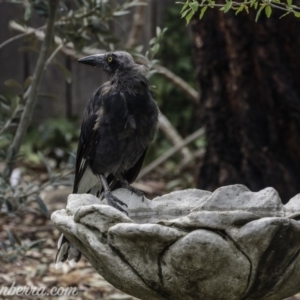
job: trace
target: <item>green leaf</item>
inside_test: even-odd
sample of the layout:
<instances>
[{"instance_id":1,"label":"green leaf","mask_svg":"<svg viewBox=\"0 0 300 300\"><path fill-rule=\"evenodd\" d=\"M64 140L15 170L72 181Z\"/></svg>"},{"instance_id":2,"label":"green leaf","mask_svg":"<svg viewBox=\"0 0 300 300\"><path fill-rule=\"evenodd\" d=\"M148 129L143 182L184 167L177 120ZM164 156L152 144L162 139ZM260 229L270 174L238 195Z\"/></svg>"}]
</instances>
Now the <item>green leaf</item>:
<instances>
[{"instance_id":1,"label":"green leaf","mask_svg":"<svg viewBox=\"0 0 300 300\"><path fill-rule=\"evenodd\" d=\"M292 0L287 0L287 3L290 7L292 4Z\"/></svg>"},{"instance_id":2,"label":"green leaf","mask_svg":"<svg viewBox=\"0 0 300 300\"><path fill-rule=\"evenodd\" d=\"M183 6L180 12L182 15L182 13L189 5L189 1L186 1L186 2Z\"/></svg>"},{"instance_id":3,"label":"green leaf","mask_svg":"<svg viewBox=\"0 0 300 300\"><path fill-rule=\"evenodd\" d=\"M121 16L126 15L131 12L128 10L124 11L126 10L122 11L115 11L113 14L113 16Z\"/></svg>"},{"instance_id":4,"label":"green leaf","mask_svg":"<svg viewBox=\"0 0 300 300\"><path fill-rule=\"evenodd\" d=\"M214 8L215 4L215 1L211 0L209 0L209 6L210 8Z\"/></svg>"},{"instance_id":5,"label":"green leaf","mask_svg":"<svg viewBox=\"0 0 300 300\"><path fill-rule=\"evenodd\" d=\"M149 45L154 45L157 41L157 39L158 38L154 37L149 41Z\"/></svg>"},{"instance_id":6,"label":"green leaf","mask_svg":"<svg viewBox=\"0 0 300 300\"><path fill-rule=\"evenodd\" d=\"M161 34L161 28L157 26L156 29L156 35L158 38Z\"/></svg>"},{"instance_id":7,"label":"green leaf","mask_svg":"<svg viewBox=\"0 0 300 300\"><path fill-rule=\"evenodd\" d=\"M0 105L2 109L8 113L10 113L11 109L12 108L8 105L2 102L1 101Z\"/></svg>"},{"instance_id":8,"label":"green leaf","mask_svg":"<svg viewBox=\"0 0 300 300\"><path fill-rule=\"evenodd\" d=\"M185 19L186 19L187 24L189 24L189 23L191 19L194 14L195 13L191 10L189 14L187 15Z\"/></svg>"},{"instance_id":9,"label":"green leaf","mask_svg":"<svg viewBox=\"0 0 300 300\"><path fill-rule=\"evenodd\" d=\"M294 11L294 15L296 18L300 18L300 13L296 11ZM280 18L283 17L282 15ZM288 13L290 13L289 11ZM286 13L285 15L287 15Z\"/></svg>"},{"instance_id":10,"label":"green leaf","mask_svg":"<svg viewBox=\"0 0 300 300\"><path fill-rule=\"evenodd\" d=\"M265 12L266 15L269 19L272 13L272 9L271 6L268 5L267 7L266 5Z\"/></svg>"},{"instance_id":11,"label":"green leaf","mask_svg":"<svg viewBox=\"0 0 300 300\"><path fill-rule=\"evenodd\" d=\"M194 141L196 142L194 142L198 149L199 148L204 148L206 145L206 141L204 137L199 137L199 138Z\"/></svg>"},{"instance_id":12,"label":"green leaf","mask_svg":"<svg viewBox=\"0 0 300 300\"><path fill-rule=\"evenodd\" d=\"M244 9L244 5L242 5L237 9L235 14L237 15L239 13Z\"/></svg>"},{"instance_id":13,"label":"green leaf","mask_svg":"<svg viewBox=\"0 0 300 300\"><path fill-rule=\"evenodd\" d=\"M16 88L23 89L22 85L16 80L14 79L9 79L5 81L4 80L4 85L9 86L7 87L12 87Z\"/></svg>"},{"instance_id":14,"label":"green leaf","mask_svg":"<svg viewBox=\"0 0 300 300\"><path fill-rule=\"evenodd\" d=\"M151 48L152 56L154 56L158 51L160 47L159 44L156 44L152 47Z\"/></svg>"},{"instance_id":15,"label":"green leaf","mask_svg":"<svg viewBox=\"0 0 300 300\"><path fill-rule=\"evenodd\" d=\"M57 62L55 62L55 64L59 69L62 73L66 81L66 82L70 84L72 81L72 76L70 71L63 65Z\"/></svg>"},{"instance_id":16,"label":"green leaf","mask_svg":"<svg viewBox=\"0 0 300 300\"><path fill-rule=\"evenodd\" d=\"M36 202L37 202L42 213L47 217L48 217L49 213L47 207L42 199L38 196L36 198Z\"/></svg>"},{"instance_id":17,"label":"green leaf","mask_svg":"<svg viewBox=\"0 0 300 300\"><path fill-rule=\"evenodd\" d=\"M256 15L255 21L256 23L260 15L262 10L264 9L265 5L262 5L259 9Z\"/></svg>"},{"instance_id":18,"label":"green leaf","mask_svg":"<svg viewBox=\"0 0 300 300\"><path fill-rule=\"evenodd\" d=\"M29 250L35 248L41 248L46 241L46 239L39 239L41 240L34 241L26 245L27 250Z\"/></svg>"},{"instance_id":19,"label":"green leaf","mask_svg":"<svg viewBox=\"0 0 300 300\"><path fill-rule=\"evenodd\" d=\"M181 18L184 18L187 14L187 13L191 11L191 8L188 9L182 13Z\"/></svg>"},{"instance_id":20,"label":"green leaf","mask_svg":"<svg viewBox=\"0 0 300 300\"><path fill-rule=\"evenodd\" d=\"M202 7L200 12L199 19L202 19L208 7L206 6L204 7Z\"/></svg>"},{"instance_id":21,"label":"green leaf","mask_svg":"<svg viewBox=\"0 0 300 300\"><path fill-rule=\"evenodd\" d=\"M140 46L135 47L135 51L139 53L141 53L144 47L143 45L138 45Z\"/></svg>"},{"instance_id":22,"label":"green leaf","mask_svg":"<svg viewBox=\"0 0 300 300\"><path fill-rule=\"evenodd\" d=\"M198 1L195 1L189 4L189 8L190 6L193 11L194 14L198 9L199 8L199 4Z\"/></svg>"},{"instance_id":23,"label":"green leaf","mask_svg":"<svg viewBox=\"0 0 300 300\"><path fill-rule=\"evenodd\" d=\"M32 12L31 5L26 5L26 6L24 14L24 20L27 21L29 20L32 14Z\"/></svg>"},{"instance_id":24,"label":"green leaf","mask_svg":"<svg viewBox=\"0 0 300 300\"><path fill-rule=\"evenodd\" d=\"M2 102L8 104L9 103L8 99L4 96L2 95L0 95L0 102Z\"/></svg>"},{"instance_id":25,"label":"green leaf","mask_svg":"<svg viewBox=\"0 0 300 300\"><path fill-rule=\"evenodd\" d=\"M230 1L226 3L224 7L224 13L228 12L232 6L233 2L231 1Z\"/></svg>"},{"instance_id":26,"label":"green leaf","mask_svg":"<svg viewBox=\"0 0 300 300\"><path fill-rule=\"evenodd\" d=\"M168 190L172 190L179 185L181 184L179 183L181 183L179 179L176 179L171 181L166 185L166 189ZM169 166L170 169L173 169L174 166L171 164Z\"/></svg>"},{"instance_id":27,"label":"green leaf","mask_svg":"<svg viewBox=\"0 0 300 300\"><path fill-rule=\"evenodd\" d=\"M165 29L164 27L161 34L163 35L168 29L166 26Z\"/></svg>"}]
</instances>

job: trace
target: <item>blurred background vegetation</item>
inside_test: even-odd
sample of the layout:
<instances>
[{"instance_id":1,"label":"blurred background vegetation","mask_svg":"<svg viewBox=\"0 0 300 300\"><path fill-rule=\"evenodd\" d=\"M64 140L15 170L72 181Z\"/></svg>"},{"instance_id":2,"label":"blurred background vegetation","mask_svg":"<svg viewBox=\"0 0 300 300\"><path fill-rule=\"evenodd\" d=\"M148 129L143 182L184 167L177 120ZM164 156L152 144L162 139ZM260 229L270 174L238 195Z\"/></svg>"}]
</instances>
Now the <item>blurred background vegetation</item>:
<instances>
[{"instance_id":1,"label":"blurred background vegetation","mask_svg":"<svg viewBox=\"0 0 300 300\"><path fill-rule=\"evenodd\" d=\"M28 284L28 277L16 271L17 266L30 269L34 283L49 286L56 284L75 285L85 289L87 294L81 299L88 299L95 294L107 297L115 290L106 283L99 289L99 277L83 260L77 271L64 267L64 271L55 271L52 264L59 232L49 223L49 215L53 210L64 208L72 185L78 135L85 105L94 90L108 78L97 68L84 68L75 62L82 56L116 50L125 50L131 53L137 62L147 65L154 95L161 111L159 130L149 149L141 174L135 185L146 192L149 198L178 189L198 187L212 191L221 185L241 183L256 191L270 185L277 189L284 202L299 192L300 180L300 91L299 20L292 16L279 19L282 14L275 11L270 15L268 10L255 22L256 13L244 6L239 15L235 15L235 2L216 4L226 8L226 12L211 8L211 1L201 3L207 7L199 20L198 8L203 12L197 1L184 1L190 25L186 25L180 14L183 4L177 4L172 0L78 0L74 1L42 0L1 0L0 5L0 56L1 62L0 87L0 261L6 263L3 273L9 272L10 278L0 275L0 284L10 285L12 279ZM28 102L33 104L27 123L22 121ZM48 46L44 59L40 60L47 38L45 31L49 32ZM36 86L35 74L39 74L40 83ZM299 6L299 0L294 3Z\"/></svg>"},{"instance_id":2,"label":"blurred background vegetation","mask_svg":"<svg viewBox=\"0 0 300 300\"><path fill-rule=\"evenodd\" d=\"M162 132L171 130L171 135L159 132L147 155L146 165L158 157L177 142L200 127L196 117L197 111L195 102L187 101L186 95L171 81L151 66L161 63L195 89L196 85L192 63L192 43L189 28L183 26L179 16L180 6L168 1L162 5L155 2L147 6L144 1L117 1L109 3L105 1L70 2L64 1L59 4L55 29L55 36L60 39L61 44L52 45L49 55L51 59L46 65L47 70L42 81L31 123L21 148L22 159L17 160L17 165L25 167L22 171L27 173L29 166L36 168L42 162L40 152L47 158L47 162L54 168L62 168L68 159L68 154L75 150L82 114L86 101L98 85L105 81L106 75L98 70L87 70L76 65L76 58L94 51L107 51L117 49L126 49L151 68L150 76L156 100L160 108L172 127L164 126ZM3 1L3 26L6 30L6 39L16 32L23 32L23 36L2 47L1 51L2 59L6 61L1 78L1 112L2 126L6 128L1 136L1 154L3 159L11 142L24 102L24 95L30 84L40 45L40 30L33 34L28 34L28 29L42 26L48 13L47 1ZM131 24L135 7L149 20L140 28L134 29L135 24ZM172 156L166 165L170 172L182 157L191 159L192 155L188 149L182 154ZM168 38L156 37L159 27L167 29ZM203 136L190 146L193 150L204 144ZM8 17L5 11L14 9L14 13ZM134 30L139 31L132 41ZM192 187L192 176L187 184ZM12 74L11 78L7 78L7 74ZM19 23L13 22L19 18ZM139 5L143 5L142 11ZM7 125L9 118L11 123Z\"/></svg>"}]
</instances>

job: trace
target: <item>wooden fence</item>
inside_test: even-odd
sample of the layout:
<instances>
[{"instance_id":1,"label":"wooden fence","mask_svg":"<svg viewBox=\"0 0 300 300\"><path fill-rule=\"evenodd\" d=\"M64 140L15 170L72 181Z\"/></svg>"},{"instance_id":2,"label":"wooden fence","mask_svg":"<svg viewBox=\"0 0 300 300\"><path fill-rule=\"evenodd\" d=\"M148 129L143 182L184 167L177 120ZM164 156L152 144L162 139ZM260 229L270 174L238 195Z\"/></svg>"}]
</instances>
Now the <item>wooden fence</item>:
<instances>
[{"instance_id":1,"label":"wooden fence","mask_svg":"<svg viewBox=\"0 0 300 300\"><path fill-rule=\"evenodd\" d=\"M66 82L62 73L54 64L49 65L41 83L40 94L33 118L33 124L39 124L46 118L69 117L77 117L81 119L86 102L92 93L106 78L104 74L98 69L77 64L76 61L59 54L55 59L72 71L72 82L69 84ZM17 39L0 49L0 94L5 94L13 91L3 84L6 79L14 79L21 83L23 83L27 76L32 74L36 62L37 54L26 51L21 51L24 46L24 39ZM146 46L148 42L155 34L155 30L157 26L162 26L166 10L169 5L175 5L175 1L169 0L150 0L146 10L145 24L140 43ZM9 38L20 33L9 29L9 21L14 20L19 21L24 13L21 6L9 3L0 2L0 44ZM121 21L115 27L116 33L125 37L132 23L132 14L122 17ZM31 20L30 26L36 28L44 24L45 19L36 17ZM53 94L56 97L48 97Z\"/></svg>"}]
</instances>

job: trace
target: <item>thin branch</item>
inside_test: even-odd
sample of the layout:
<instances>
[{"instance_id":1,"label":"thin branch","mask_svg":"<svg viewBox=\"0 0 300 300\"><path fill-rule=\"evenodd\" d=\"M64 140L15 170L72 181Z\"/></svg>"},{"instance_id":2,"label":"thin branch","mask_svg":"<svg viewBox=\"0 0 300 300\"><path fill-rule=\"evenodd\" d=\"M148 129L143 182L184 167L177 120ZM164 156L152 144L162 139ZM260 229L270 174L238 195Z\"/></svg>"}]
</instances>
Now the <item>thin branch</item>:
<instances>
[{"instance_id":1,"label":"thin branch","mask_svg":"<svg viewBox=\"0 0 300 300\"><path fill-rule=\"evenodd\" d=\"M274 0L259 0L257 1L251 1L239 2L231 1L231 9L236 10L237 10L241 7L245 7L245 8L248 14L248 4L251 8L254 4L258 4L261 6L267 6L267 5L280 10L285 11L288 13L283 15L284 16L290 13L299 13L300 11L300 7L298 6L286 3L282 3ZM199 6L199 8L208 7L213 8L218 7L224 11L224 8L226 3L222 4L210 3L206 3L202 2ZM193 10L189 7L187 7L183 13L186 15L186 12L191 11ZM178 2L177 3L183 4L185 3Z\"/></svg>"},{"instance_id":2,"label":"thin branch","mask_svg":"<svg viewBox=\"0 0 300 300\"><path fill-rule=\"evenodd\" d=\"M198 105L198 101L200 96L198 92L188 84L188 83L168 69L156 63L153 67L158 73L164 76L185 94L193 103ZM77 59L84 55L88 55L97 54L105 52L104 50L95 48L85 47L82 50L82 54L78 54L74 49L74 44L70 42L61 47L61 52L70 57ZM39 40L44 40L44 33L38 30L34 30L33 28L27 28L19 24L14 21L10 21L10 28L18 31L25 32L29 32L34 33ZM56 36L55 35L54 40L55 44L59 45L64 44L62 39ZM140 58L137 58L137 62L144 63L146 62Z\"/></svg>"},{"instance_id":3,"label":"thin branch","mask_svg":"<svg viewBox=\"0 0 300 300\"><path fill-rule=\"evenodd\" d=\"M38 30L42 30L45 26L41 26L43 27L40 27L36 29L31 28L27 31L18 35L12 37L8 39L2 43L0 45L0 49L7 45L8 44L14 41L24 37L30 35L34 33L34 31Z\"/></svg>"},{"instance_id":4,"label":"thin branch","mask_svg":"<svg viewBox=\"0 0 300 300\"><path fill-rule=\"evenodd\" d=\"M12 118L8 119L4 125L0 130L0 135L1 135L9 128L10 128L12 122Z\"/></svg>"},{"instance_id":5,"label":"thin branch","mask_svg":"<svg viewBox=\"0 0 300 300\"><path fill-rule=\"evenodd\" d=\"M293 5L289 7L288 8L287 4L283 3L278 3L274 4L272 1L268 0L261 0L261 2L267 5L271 5L270 6L281 10L286 11L290 13L297 12L300 10L300 8L294 5Z\"/></svg>"},{"instance_id":6,"label":"thin branch","mask_svg":"<svg viewBox=\"0 0 300 300\"><path fill-rule=\"evenodd\" d=\"M8 44L16 40L32 34L36 31L41 30L45 28L45 25L35 29L31 28L25 32L23 33L12 37L0 44L0 49L7 45ZM100 8L96 5L93 9L82 14L74 14L74 16L72 16L76 19L85 18L91 15ZM55 23L55 25L61 25L65 24L72 19L72 17L63 17L63 18ZM10 22L15 22L13 21L12 21Z\"/></svg>"},{"instance_id":7,"label":"thin branch","mask_svg":"<svg viewBox=\"0 0 300 300\"><path fill-rule=\"evenodd\" d=\"M198 159L203 158L205 153L205 148L201 148L193 152L193 156L191 160L188 160L180 162L181 163L177 165L176 169L175 174L179 174L189 165L193 163L194 165L195 160Z\"/></svg>"},{"instance_id":8,"label":"thin branch","mask_svg":"<svg viewBox=\"0 0 300 300\"><path fill-rule=\"evenodd\" d=\"M24 197L28 198L29 197L38 193L39 193L49 186L51 186L53 183L52 184L50 180L44 183L40 186L39 186L37 190L34 190L30 192L24 194ZM74 172L74 170L70 170L63 173L59 174L55 181L58 182L58 180L62 179L66 177Z\"/></svg>"},{"instance_id":9,"label":"thin branch","mask_svg":"<svg viewBox=\"0 0 300 300\"><path fill-rule=\"evenodd\" d=\"M25 27L21 25L14 21L10 21L9 24L9 26L10 28L20 32L34 34L40 41L44 41L45 37L45 33L43 31L29 27ZM55 44L59 45L63 44L65 48L66 47L71 47L69 48L74 49L74 44L70 42L64 45L63 41L60 37L56 36L54 36L54 40ZM56 1L58 0L54 0Z\"/></svg>"},{"instance_id":10,"label":"thin branch","mask_svg":"<svg viewBox=\"0 0 300 300\"><path fill-rule=\"evenodd\" d=\"M159 128L165 135L168 140L172 142L175 146L181 144L183 140L182 138L174 127L168 119L164 114L160 113L159 120ZM183 161L190 161L193 157L193 155L188 148L189 147L182 147L180 151L183 157Z\"/></svg>"},{"instance_id":11,"label":"thin branch","mask_svg":"<svg viewBox=\"0 0 300 300\"><path fill-rule=\"evenodd\" d=\"M145 21L144 23L146 9L146 5L138 5L135 10L135 14L134 12L132 27L125 47L130 49L136 47L138 43L138 41L141 35L142 30L144 26ZM138 0L138 3L144 4L148 4L148 0Z\"/></svg>"},{"instance_id":12,"label":"thin branch","mask_svg":"<svg viewBox=\"0 0 300 300\"><path fill-rule=\"evenodd\" d=\"M165 67L157 64L156 63L153 67L157 72L157 73L162 75L168 79L177 87L184 92L187 96L194 104L198 105L199 97L200 97L199 93L180 77L175 74L171 71Z\"/></svg>"},{"instance_id":13,"label":"thin branch","mask_svg":"<svg viewBox=\"0 0 300 300\"><path fill-rule=\"evenodd\" d=\"M63 44L62 44L58 45L58 46L49 57L45 65L46 68L51 62L58 52L63 48Z\"/></svg>"},{"instance_id":14,"label":"thin branch","mask_svg":"<svg viewBox=\"0 0 300 300\"><path fill-rule=\"evenodd\" d=\"M14 120L18 115L19 114L23 111L23 107L22 105L18 105L15 109L12 115L6 122L0 130L0 136L7 130L12 126L13 119Z\"/></svg>"},{"instance_id":15,"label":"thin branch","mask_svg":"<svg viewBox=\"0 0 300 300\"><path fill-rule=\"evenodd\" d=\"M8 150L7 165L10 174L13 168L14 163L22 142L26 133L28 127L30 123L37 98L37 94L38 90L44 71L49 49L51 45L54 27L56 10L59 2L59 0L49 0L49 16L47 21L45 38L42 44L37 63L34 71L30 90L27 98L22 116L12 143Z\"/></svg>"},{"instance_id":16,"label":"thin branch","mask_svg":"<svg viewBox=\"0 0 300 300\"><path fill-rule=\"evenodd\" d=\"M190 135L186 138L179 144L170 149L162 155L156 159L144 168L141 171L137 179L141 178L150 172L158 166L164 162L172 156L177 152L183 147L184 147L198 138L204 135L204 131L205 132L203 128L200 128L192 134Z\"/></svg>"}]
</instances>

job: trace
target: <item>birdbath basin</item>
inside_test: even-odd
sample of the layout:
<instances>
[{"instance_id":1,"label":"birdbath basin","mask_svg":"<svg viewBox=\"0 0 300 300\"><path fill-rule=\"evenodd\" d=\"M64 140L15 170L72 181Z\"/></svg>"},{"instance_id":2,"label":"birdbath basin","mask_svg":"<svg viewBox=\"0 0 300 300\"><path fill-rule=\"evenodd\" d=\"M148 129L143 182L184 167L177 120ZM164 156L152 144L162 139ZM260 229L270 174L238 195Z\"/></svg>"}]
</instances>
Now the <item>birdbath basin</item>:
<instances>
[{"instance_id":1,"label":"birdbath basin","mask_svg":"<svg viewBox=\"0 0 300 300\"><path fill-rule=\"evenodd\" d=\"M127 204L128 216L90 194L70 194L67 207L52 214L52 220L57 228L79 249L95 269L109 282L122 291L141 299L204 300L246 300L250 299L279 300L293 295L300 291L300 216L300 194L291 199L286 205L282 204L277 192L272 188L267 188L257 192L252 192L244 185L233 185L220 188L213 192L194 189L178 191L150 200L141 198L124 189L115 190L113 194Z\"/></svg>"}]
</instances>

